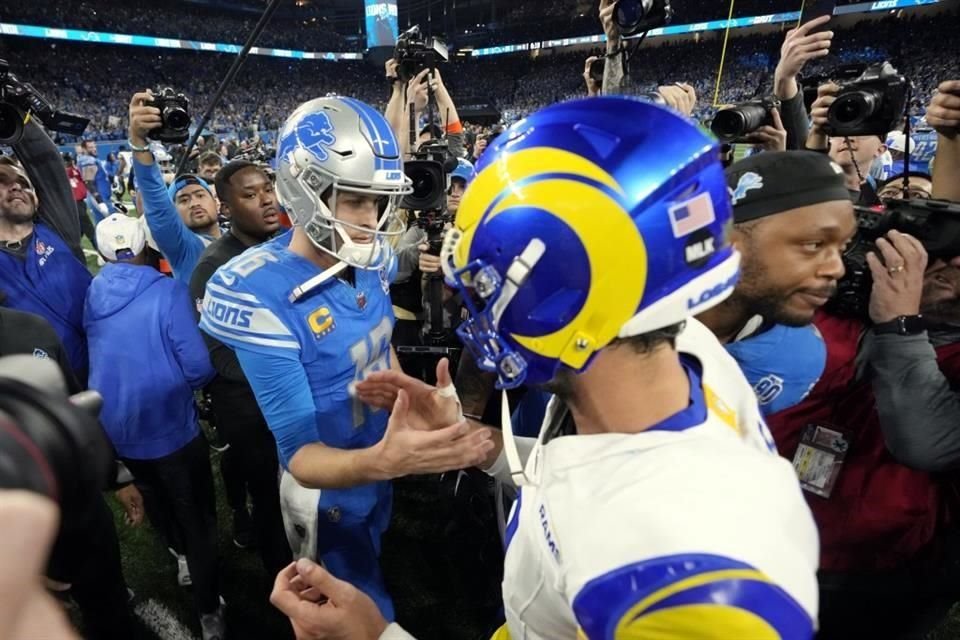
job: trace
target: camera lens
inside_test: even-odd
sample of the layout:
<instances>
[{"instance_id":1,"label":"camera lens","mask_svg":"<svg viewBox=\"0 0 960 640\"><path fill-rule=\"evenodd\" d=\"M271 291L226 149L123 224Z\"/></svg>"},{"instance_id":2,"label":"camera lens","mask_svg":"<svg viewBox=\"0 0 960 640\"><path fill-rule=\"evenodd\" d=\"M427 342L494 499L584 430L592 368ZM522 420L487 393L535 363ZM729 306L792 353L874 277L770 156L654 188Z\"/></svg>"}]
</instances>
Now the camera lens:
<instances>
[{"instance_id":1,"label":"camera lens","mask_svg":"<svg viewBox=\"0 0 960 640\"><path fill-rule=\"evenodd\" d=\"M174 129L185 129L189 127L190 121L189 116L185 110L179 107L166 107L163 112L163 119L167 127Z\"/></svg>"},{"instance_id":2,"label":"camera lens","mask_svg":"<svg viewBox=\"0 0 960 640\"><path fill-rule=\"evenodd\" d=\"M731 141L744 136L759 128L765 121L767 114L766 108L759 104L746 104L719 111L711 122L711 130L720 140Z\"/></svg>"},{"instance_id":3,"label":"camera lens","mask_svg":"<svg viewBox=\"0 0 960 640\"><path fill-rule=\"evenodd\" d=\"M874 115L882 100L882 96L878 96L873 90L860 90L838 96L834 103L830 107L828 113L828 120L833 128L851 128L856 127Z\"/></svg>"},{"instance_id":4,"label":"camera lens","mask_svg":"<svg viewBox=\"0 0 960 640\"><path fill-rule=\"evenodd\" d=\"M11 105L0 102L0 144L7 145L16 143L20 139L23 129L23 122L24 116L15 108Z\"/></svg>"},{"instance_id":5,"label":"camera lens","mask_svg":"<svg viewBox=\"0 0 960 640\"><path fill-rule=\"evenodd\" d=\"M413 184L413 188L412 197L419 200L426 198L431 194L436 187L436 184L432 172L427 171L425 172L419 172L414 176L411 177Z\"/></svg>"}]
</instances>

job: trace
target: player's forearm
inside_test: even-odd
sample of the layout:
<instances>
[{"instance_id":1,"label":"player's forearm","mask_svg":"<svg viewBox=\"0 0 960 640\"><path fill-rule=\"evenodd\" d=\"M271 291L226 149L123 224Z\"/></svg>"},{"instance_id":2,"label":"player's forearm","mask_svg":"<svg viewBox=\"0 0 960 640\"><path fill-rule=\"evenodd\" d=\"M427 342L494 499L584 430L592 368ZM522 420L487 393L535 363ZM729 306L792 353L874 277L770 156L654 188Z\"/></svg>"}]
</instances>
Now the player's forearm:
<instances>
[{"instance_id":1,"label":"player's forearm","mask_svg":"<svg viewBox=\"0 0 960 640\"><path fill-rule=\"evenodd\" d=\"M319 443L311 443L300 448L289 461L288 468L298 483L307 488L320 489L336 489L347 488L389 479L393 476L380 465L376 446L364 449L348 450L329 447Z\"/></svg>"}]
</instances>

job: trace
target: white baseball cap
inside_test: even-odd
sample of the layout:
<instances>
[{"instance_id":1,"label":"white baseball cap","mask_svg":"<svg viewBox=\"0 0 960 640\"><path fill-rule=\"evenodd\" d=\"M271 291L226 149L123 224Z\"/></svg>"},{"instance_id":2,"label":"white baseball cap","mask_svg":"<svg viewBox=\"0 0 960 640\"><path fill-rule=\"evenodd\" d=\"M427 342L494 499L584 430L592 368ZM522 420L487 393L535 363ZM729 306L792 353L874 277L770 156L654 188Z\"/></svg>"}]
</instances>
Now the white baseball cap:
<instances>
[{"instance_id":1,"label":"white baseball cap","mask_svg":"<svg viewBox=\"0 0 960 640\"><path fill-rule=\"evenodd\" d=\"M901 131L894 130L888 133L886 141L886 146L891 150L905 153L907 144L907 136ZM910 147L910 152L913 153L915 149L915 141L911 138L909 143Z\"/></svg>"},{"instance_id":2,"label":"white baseball cap","mask_svg":"<svg viewBox=\"0 0 960 640\"><path fill-rule=\"evenodd\" d=\"M141 253L146 243L146 236L141 219L128 216L121 213L115 213L99 222L96 227L96 238L99 252L108 260L112 262L129 260Z\"/></svg>"}]
</instances>

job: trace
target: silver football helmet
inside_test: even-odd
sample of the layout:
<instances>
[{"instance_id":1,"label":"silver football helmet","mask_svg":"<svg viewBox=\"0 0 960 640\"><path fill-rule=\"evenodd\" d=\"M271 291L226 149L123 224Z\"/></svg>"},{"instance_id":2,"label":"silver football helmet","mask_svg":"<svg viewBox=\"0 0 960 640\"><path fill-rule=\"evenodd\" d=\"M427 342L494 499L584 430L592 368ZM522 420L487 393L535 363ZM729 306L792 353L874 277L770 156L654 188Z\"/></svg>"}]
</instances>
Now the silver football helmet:
<instances>
[{"instance_id":1,"label":"silver football helmet","mask_svg":"<svg viewBox=\"0 0 960 640\"><path fill-rule=\"evenodd\" d=\"M347 265L364 269L379 269L388 255L385 245L389 237L403 233L393 223L396 210L403 196L412 191L411 181L404 174L399 144L389 124L381 114L367 104L351 98L333 96L314 99L299 106L284 123L278 137L276 182L279 200L295 225L302 227L314 245ZM371 233L335 217L337 195L341 190L383 198L373 241L365 245L353 242L347 232L347 228Z\"/></svg>"}]
</instances>

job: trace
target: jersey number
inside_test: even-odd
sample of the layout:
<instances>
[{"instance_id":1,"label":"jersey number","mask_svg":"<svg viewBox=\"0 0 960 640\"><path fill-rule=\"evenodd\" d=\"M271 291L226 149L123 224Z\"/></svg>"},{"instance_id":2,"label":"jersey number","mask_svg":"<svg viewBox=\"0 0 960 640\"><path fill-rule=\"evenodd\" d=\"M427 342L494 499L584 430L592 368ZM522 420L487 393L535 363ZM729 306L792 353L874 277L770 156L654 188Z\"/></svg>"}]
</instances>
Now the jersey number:
<instances>
[{"instance_id":1,"label":"jersey number","mask_svg":"<svg viewBox=\"0 0 960 640\"><path fill-rule=\"evenodd\" d=\"M355 366L355 384L363 380L371 373L388 369L389 344L392 332L391 322L388 317L384 317L378 325L364 338L353 345L349 350L350 356ZM353 403L353 428L359 428L364 422L364 410L363 403L355 397Z\"/></svg>"},{"instance_id":2,"label":"jersey number","mask_svg":"<svg viewBox=\"0 0 960 640\"><path fill-rule=\"evenodd\" d=\"M247 277L256 270L263 266L268 262L278 262L278 258L272 254L265 251L259 251L254 253L250 256L240 261L231 268L229 272L241 277Z\"/></svg>"}]
</instances>

